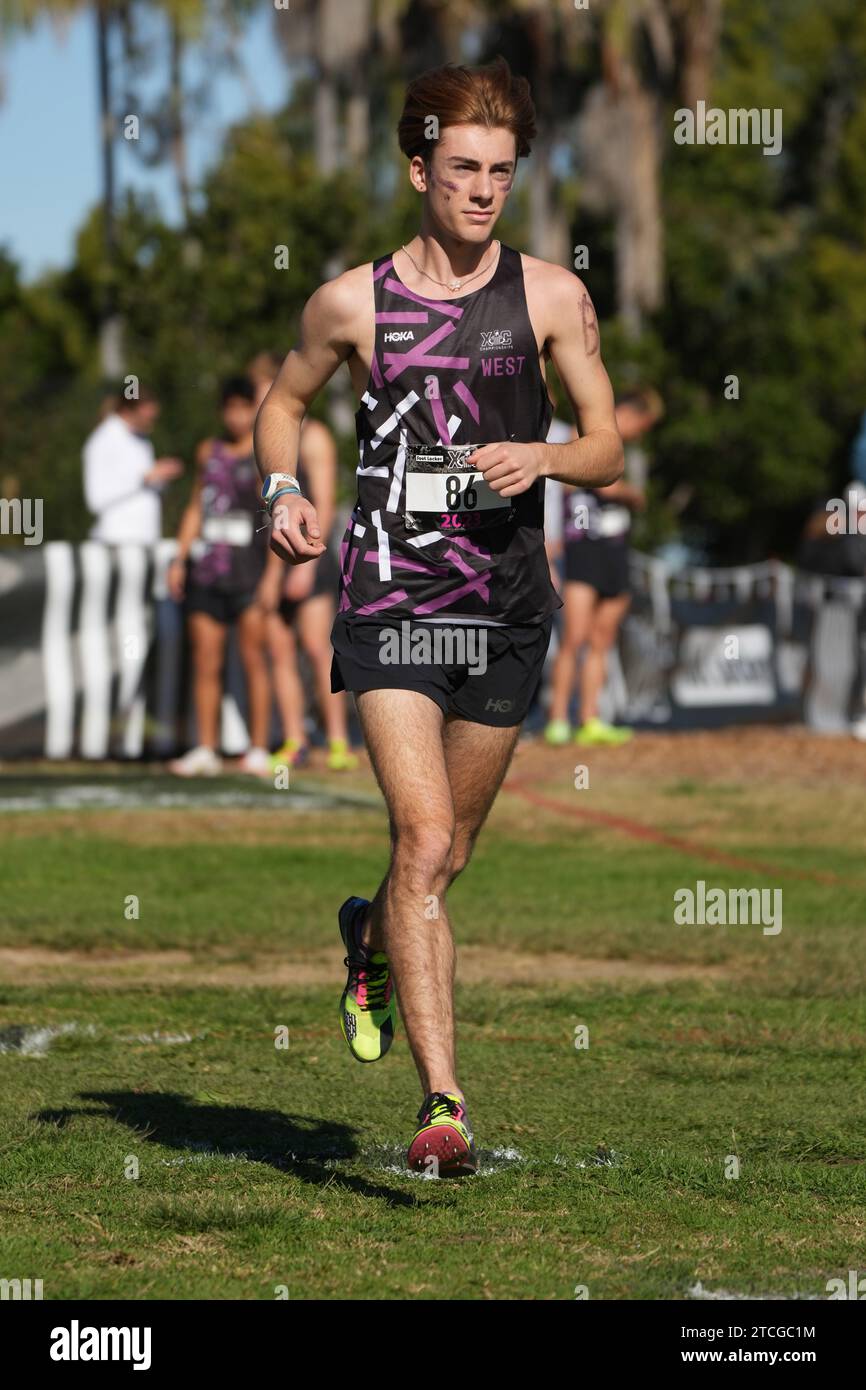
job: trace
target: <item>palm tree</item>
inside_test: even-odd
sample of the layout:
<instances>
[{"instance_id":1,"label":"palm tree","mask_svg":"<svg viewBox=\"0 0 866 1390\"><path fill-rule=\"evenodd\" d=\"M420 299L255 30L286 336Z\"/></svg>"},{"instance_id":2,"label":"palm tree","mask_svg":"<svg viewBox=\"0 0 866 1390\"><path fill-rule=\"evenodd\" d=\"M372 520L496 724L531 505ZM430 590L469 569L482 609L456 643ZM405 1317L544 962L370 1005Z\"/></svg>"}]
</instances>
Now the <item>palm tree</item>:
<instances>
[{"instance_id":1,"label":"palm tree","mask_svg":"<svg viewBox=\"0 0 866 1390\"><path fill-rule=\"evenodd\" d=\"M580 128L587 200L613 213L615 224L616 281L619 316L629 338L639 336L644 314L658 309L662 297L664 248L661 197L663 102L669 92L688 105L708 95L718 44L722 0L598 0L603 80L588 93ZM676 52L684 54L677 67Z\"/></svg>"},{"instance_id":2,"label":"palm tree","mask_svg":"<svg viewBox=\"0 0 866 1390\"><path fill-rule=\"evenodd\" d=\"M289 11L275 10L274 23L278 41L288 62L310 69L314 84L314 152L317 168L327 178L343 164L366 159L369 145L369 50L374 29L371 0L296 0ZM341 120L341 100L347 90L346 115Z\"/></svg>"},{"instance_id":3,"label":"palm tree","mask_svg":"<svg viewBox=\"0 0 866 1390\"><path fill-rule=\"evenodd\" d=\"M179 196L186 223L190 218L190 184L187 166L186 135L188 102L183 87L182 64L186 51L192 43L199 42L208 65L208 75L204 89L196 94L198 108L206 104L215 68L223 68L236 72L243 82L252 108L257 106L257 89L240 62L239 49L244 27L256 7L256 0L154 0L165 11L170 25L169 86L169 152L176 174Z\"/></svg>"}]
</instances>

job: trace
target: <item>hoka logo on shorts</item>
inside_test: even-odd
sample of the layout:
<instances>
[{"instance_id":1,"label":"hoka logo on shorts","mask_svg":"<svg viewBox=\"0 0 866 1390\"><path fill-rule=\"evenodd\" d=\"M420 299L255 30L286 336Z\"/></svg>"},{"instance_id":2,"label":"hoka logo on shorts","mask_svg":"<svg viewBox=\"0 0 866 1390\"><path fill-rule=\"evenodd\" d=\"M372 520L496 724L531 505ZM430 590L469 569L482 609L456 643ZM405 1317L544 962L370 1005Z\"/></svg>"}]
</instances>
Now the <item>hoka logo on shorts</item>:
<instances>
[{"instance_id":1,"label":"hoka logo on shorts","mask_svg":"<svg viewBox=\"0 0 866 1390\"><path fill-rule=\"evenodd\" d=\"M512 347L512 329L498 329L489 331L481 331L481 340L480 351L489 351Z\"/></svg>"},{"instance_id":2,"label":"hoka logo on shorts","mask_svg":"<svg viewBox=\"0 0 866 1390\"><path fill-rule=\"evenodd\" d=\"M507 713L512 709L513 701L504 699L488 699L485 707L485 711L491 710L496 713Z\"/></svg>"},{"instance_id":3,"label":"hoka logo on shorts","mask_svg":"<svg viewBox=\"0 0 866 1390\"><path fill-rule=\"evenodd\" d=\"M387 343L407 341L414 342L415 336L412 330L404 331L393 331L385 333L384 340Z\"/></svg>"}]
</instances>

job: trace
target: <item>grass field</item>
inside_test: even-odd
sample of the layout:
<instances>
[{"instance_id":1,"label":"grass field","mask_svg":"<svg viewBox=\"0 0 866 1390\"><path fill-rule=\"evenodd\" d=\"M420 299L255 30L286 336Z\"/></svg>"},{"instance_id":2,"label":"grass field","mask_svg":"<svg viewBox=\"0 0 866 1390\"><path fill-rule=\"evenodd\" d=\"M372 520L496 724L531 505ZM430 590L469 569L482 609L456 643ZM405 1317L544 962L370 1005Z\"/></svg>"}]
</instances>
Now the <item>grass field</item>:
<instances>
[{"instance_id":1,"label":"grass field","mask_svg":"<svg viewBox=\"0 0 866 1390\"><path fill-rule=\"evenodd\" d=\"M354 1064L338 1031L337 1004L344 977L335 913L343 896L373 892L386 860L386 821L369 771L338 779L313 770L285 794L235 778L187 789L151 771L6 767L0 782L0 830L4 843L0 913L0 1277L43 1278L45 1298L274 1298L283 1287L291 1298L573 1299L579 1285L594 1299L685 1299L702 1290L824 1298L828 1279L866 1268L866 1121L863 1092L866 866L863 862L864 748L791 730L688 736L643 735L631 748L593 753L524 748L467 869L449 898L457 938L460 1071L482 1155L481 1174L461 1183L431 1182L407 1174L403 1159L420 1096L403 1034L379 1066ZM759 925L676 926L673 893L701 880L714 887L782 889L783 930L767 936ZM589 788L573 787L577 759L589 766ZM588 1027L589 1047L574 1047L579 1024ZM288 1047L275 1047L277 1028L288 1029Z\"/></svg>"}]
</instances>

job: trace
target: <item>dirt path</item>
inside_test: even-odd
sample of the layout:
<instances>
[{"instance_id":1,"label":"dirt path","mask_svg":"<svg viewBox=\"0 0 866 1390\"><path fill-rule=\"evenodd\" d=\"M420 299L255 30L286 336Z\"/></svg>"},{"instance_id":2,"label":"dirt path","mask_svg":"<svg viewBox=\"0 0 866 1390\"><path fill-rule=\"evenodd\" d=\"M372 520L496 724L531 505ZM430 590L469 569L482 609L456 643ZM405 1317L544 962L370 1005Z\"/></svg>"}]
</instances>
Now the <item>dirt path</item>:
<instances>
[{"instance_id":1,"label":"dirt path","mask_svg":"<svg viewBox=\"0 0 866 1390\"><path fill-rule=\"evenodd\" d=\"M13 986L82 985L100 990L161 986L248 988L293 988L340 984L345 976L341 951L312 951L296 957L267 953L239 962L236 952L209 950L206 959L186 950L142 951L57 951L46 948L0 948L0 981ZM562 952L534 954L478 945L458 947L458 980L463 984L525 985L561 988L590 983L663 983L684 979L712 981L731 977L730 967L624 959L585 958Z\"/></svg>"}]
</instances>

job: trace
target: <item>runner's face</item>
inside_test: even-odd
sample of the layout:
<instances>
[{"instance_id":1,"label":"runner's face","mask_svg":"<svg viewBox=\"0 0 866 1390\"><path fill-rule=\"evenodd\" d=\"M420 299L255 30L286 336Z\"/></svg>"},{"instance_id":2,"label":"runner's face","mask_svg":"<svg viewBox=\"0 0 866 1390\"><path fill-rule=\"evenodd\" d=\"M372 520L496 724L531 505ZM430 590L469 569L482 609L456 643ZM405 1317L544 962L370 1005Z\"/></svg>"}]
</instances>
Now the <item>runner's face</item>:
<instances>
[{"instance_id":1,"label":"runner's face","mask_svg":"<svg viewBox=\"0 0 866 1390\"><path fill-rule=\"evenodd\" d=\"M621 438L626 442L637 438L644 434L654 424L651 415L632 406L623 404L616 409L616 422Z\"/></svg>"},{"instance_id":2,"label":"runner's face","mask_svg":"<svg viewBox=\"0 0 866 1390\"><path fill-rule=\"evenodd\" d=\"M443 128L429 166L421 165L421 191L426 191L428 211L443 230L462 241L481 244L489 240L512 187L516 166L516 139L507 129L468 125Z\"/></svg>"},{"instance_id":3,"label":"runner's face","mask_svg":"<svg viewBox=\"0 0 866 1390\"><path fill-rule=\"evenodd\" d=\"M230 397L224 404L222 414L225 427L231 439L239 439L252 429L257 411L256 405L242 397Z\"/></svg>"},{"instance_id":4,"label":"runner's face","mask_svg":"<svg viewBox=\"0 0 866 1390\"><path fill-rule=\"evenodd\" d=\"M160 407L158 402L151 400L139 402L133 417L133 427L137 433L149 433L153 428L160 412Z\"/></svg>"}]
</instances>

